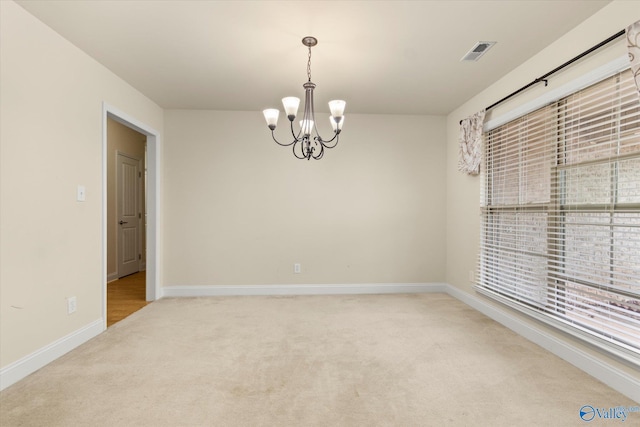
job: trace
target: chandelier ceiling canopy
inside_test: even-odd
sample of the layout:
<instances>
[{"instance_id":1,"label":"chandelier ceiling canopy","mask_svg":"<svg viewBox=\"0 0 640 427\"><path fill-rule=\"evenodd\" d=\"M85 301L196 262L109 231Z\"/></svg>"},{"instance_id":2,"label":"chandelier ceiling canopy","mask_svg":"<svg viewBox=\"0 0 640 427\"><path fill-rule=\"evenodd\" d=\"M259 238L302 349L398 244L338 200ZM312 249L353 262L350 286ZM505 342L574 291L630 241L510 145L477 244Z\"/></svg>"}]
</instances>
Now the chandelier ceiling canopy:
<instances>
[{"instance_id":1,"label":"chandelier ceiling canopy","mask_svg":"<svg viewBox=\"0 0 640 427\"><path fill-rule=\"evenodd\" d=\"M293 155L299 159L313 159L318 160L323 157L325 149L333 148L337 145L344 121L344 111L346 102L342 100L333 100L329 102L329 108L331 112L330 121L333 131L332 138L326 140L319 135L316 124L314 107L313 92L316 86L311 80L311 47L315 46L318 42L315 37L307 36L302 39L302 44L308 47L307 82L302 85L305 90L305 99L303 116L299 123L298 132L294 128L294 123L298 110L300 99L296 97L286 97L282 99L283 107L289 121L293 140L287 143L282 143L277 140L274 132L276 128L280 110L274 109L265 109L263 113L268 126L271 131L273 140L281 146L292 146Z\"/></svg>"}]
</instances>

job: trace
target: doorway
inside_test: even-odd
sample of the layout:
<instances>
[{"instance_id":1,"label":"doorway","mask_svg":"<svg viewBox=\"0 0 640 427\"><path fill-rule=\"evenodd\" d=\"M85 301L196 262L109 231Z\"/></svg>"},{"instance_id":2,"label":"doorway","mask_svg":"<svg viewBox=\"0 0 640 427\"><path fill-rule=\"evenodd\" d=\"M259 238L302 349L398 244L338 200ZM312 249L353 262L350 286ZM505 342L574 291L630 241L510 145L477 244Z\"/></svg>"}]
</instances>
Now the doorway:
<instances>
[{"instance_id":1,"label":"doorway","mask_svg":"<svg viewBox=\"0 0 640 427\"><path fill-rule=\"evenodd\" d=\"M107 309L108 283L132 273L131 280L144 284L142 302L141 306L160 297L158 250L159 196L159 168L160 138L158 132L104 102L103 107L103 217L102 225L103 247L103 312L104 328L107 328ZM133 145L111 147L109 138L119 132L133 139ZM120 175L119 184L125 188L125 195L120 194L121 202L117 207L115 180ZM137 227L128 227L132 223Z\"/></svg>"}]
</instances>

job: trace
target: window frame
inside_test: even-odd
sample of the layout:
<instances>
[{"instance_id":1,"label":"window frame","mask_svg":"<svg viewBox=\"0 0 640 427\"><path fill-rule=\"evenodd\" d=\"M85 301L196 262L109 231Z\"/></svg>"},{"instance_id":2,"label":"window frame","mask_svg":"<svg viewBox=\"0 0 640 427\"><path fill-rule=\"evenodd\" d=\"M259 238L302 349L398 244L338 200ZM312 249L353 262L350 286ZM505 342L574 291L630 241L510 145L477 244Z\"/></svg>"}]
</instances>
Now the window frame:
<instances>
[{"instance_id":1,"label":"window frame","mask_svg":"<svg viewBox=\"0 0 640 427\"><path fill-rule=\"evenodd\" d=\"M476 287L478 291L528 314L535 318L580 338L640 367L640 346L622 346L598 335L594 336L587 325L568 324L565 319L557 318L537 301L519 294L509 297L497 287L488 286L484 262L496 263L500 259L498 255L484 256L486 248L484 243L488 238L488 233L497 227L500 214L511 214L516 218L532 214L544 214L554 213L553 217L547 217L547 234L546 253L542 255L531 254L519 247L512 250L515 257L524 255L539 256L547 260L547 269L544 273L545 283L543 287L548 295L550 286L562 287L561 281L567 281L566 272L556 265L559 253L561 258L566 255L566 235L563 239L551 234L567 228L566 216L580 211L584 206L566 204L567 169L578 169L581 165L565 165L562 158L567 148L561 136L562 130L562 102L572 94L629 68L628 59L622 68L619 60L600 68L597 80L594 72L579 82L573 82L564 88L565 93L543 106L538 105L538 109L551 108L557 124L556 132L558 135L554 144L553 162L550 166L549 177L550 195L549 200L539 200L534 203L523 203L520 198L517 203L501 205L488 202L497 196L491 192L493 180L495 179L494 168L490 162L496 159L485 152L483 157L483 191L481 229L482 236ZM609 236L615 235L614 216L629 211L640 212L640 202L636 203L618 204L618 191L613 191L613 211L610 203L603 206L589 204L587 210L594 211L610 212ZM530 103L524 107L529 111L520 117L508 119L501 118L488 122L484 131L493 130L507 124L517 126L517 121L536 111ZM632 154L614 156L613 162L610 158L593 163L605 163L614 165L617 170L621 161L640 159L640 151ZM518 149L518 198L522 197L523 176L522 150ZM616 180L616 185L611 187L615 189L619 187L619 176L616 171L611 171L610 180ZM600 284L594 287L592 283L584 283L584 286L600 289ZM628 292L635 299L640 298L640 293ZM560 279L553 284L547 280L552 277ZM610 288L617 293L624 293L624 289ZM561 216L554 216L559 212Z\"/></svg>"}]
</instances>

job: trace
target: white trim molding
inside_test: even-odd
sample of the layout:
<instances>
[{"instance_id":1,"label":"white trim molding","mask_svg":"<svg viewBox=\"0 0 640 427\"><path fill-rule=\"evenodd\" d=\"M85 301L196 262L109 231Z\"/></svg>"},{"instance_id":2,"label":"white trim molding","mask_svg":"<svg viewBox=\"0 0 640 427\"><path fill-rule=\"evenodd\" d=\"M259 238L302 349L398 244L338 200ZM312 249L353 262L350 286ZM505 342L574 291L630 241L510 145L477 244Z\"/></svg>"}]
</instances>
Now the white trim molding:
<instances>
[{"instance_id":1,"label":"white trim molding","mask_svg":"<svg viewBox=\"0 0 640 427\"><path fill-rule=\"evenodd\" d=\"M640 381L634 378L630 378L627 373L608 364L584 351L565 340L561 340L546 331L544 326L537 327L533 324L520 319L510 312L506 306L504 310L491 305L476 295L470 294L450 285L446 285L446 293L466 304L508 328L532 342L540 346L609 386L613 389L625 395L634 401L640 402Z\"/></svg>"},{"instance_id":2,"label":"white trim molding","mask_svg":"<svg viewBox=\"0 0 640 427\"><path fill-rule=\"evenodd\" d=\"M161 136L160 132L113 106L103 101L102 108L102 120L103 124L102 135L102 254L103 306L103 317L106 323L106 305L107 259L107 166L107 119L110 118L146 136L147 158L147 189L145 193L147 200L146 204L147 212L146 235L146 262L144 267L147 272L146 279L146 301L153 301L162 297L162 290L160 281L161 273L160 257L161 251L161 186Z\"/></svg>"},{"instance_id":3,"label":"white trim molding","mask_svg":"<svg viewBox=\"0 0 640 427\"><path fill-rule=\"evenodd\" d=\"M446 292L446 283L407 283L405 284L345 284L341 285L333 284L279 285L249 285L227 286L171 286L163 288L163 297L191 297L214 296L242 296L297 295L337 295L360 294L427 293Z\"/></svg>"},{"instance_id":4,"label":"white trim molding","mask_svg":"<svg viewBox=\"0 0 640 427\"><path fill-rule=\"evenodd\" d=\"M0 370L0 391L19 381L34 372L103 332L105 323L103 319L98 319L64 337L8 365Z\"/></svg>"}]
</instances>

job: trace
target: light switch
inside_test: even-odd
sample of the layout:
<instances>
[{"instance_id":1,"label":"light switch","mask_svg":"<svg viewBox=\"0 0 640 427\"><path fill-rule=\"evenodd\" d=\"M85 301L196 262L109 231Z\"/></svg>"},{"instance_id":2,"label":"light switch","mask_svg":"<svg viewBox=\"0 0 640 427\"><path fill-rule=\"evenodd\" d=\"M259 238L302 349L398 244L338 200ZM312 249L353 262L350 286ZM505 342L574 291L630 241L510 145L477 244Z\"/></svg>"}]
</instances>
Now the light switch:
<instances>
[{"instance_id":1,"label":"light switch","mask_svg":"<svg viewBox=\"0 0 640 427\"><path fill-rule=\"evenodd\" d=\"M78 185L77 190L77 201L81 201L82 202L86 200L86 191L84 186L80 185Z\"/></svg>"}]
</instances>

